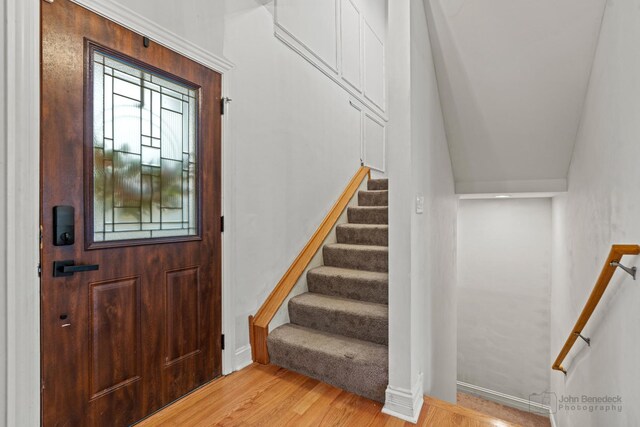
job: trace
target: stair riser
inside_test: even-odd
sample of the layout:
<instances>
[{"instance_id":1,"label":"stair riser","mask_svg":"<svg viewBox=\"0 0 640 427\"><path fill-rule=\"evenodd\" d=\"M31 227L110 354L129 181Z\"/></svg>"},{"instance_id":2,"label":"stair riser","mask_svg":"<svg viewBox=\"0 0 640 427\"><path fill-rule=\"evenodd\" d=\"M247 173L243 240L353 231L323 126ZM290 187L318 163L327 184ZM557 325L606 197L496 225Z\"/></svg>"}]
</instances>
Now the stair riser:
<instances>
[{"instance_id":1,"label":"stair riser","mask_svg":"<svg viewBox=\"0 0 640 427\"><path fill-rule=\"evenodd\" d=\"M309 291L315 293L352 299L362 301L384 304L388 304L388 283L385 281L369 281L345 278L338 276L317 275L309 272L307 276L307 282Z\"/></svg>"},{"instance_id":2,"label":"stair riser","mask_svg":"<svg viewBox=\"0 0 640 427\"><path fill-rule=\"evenodd\" d=\"M386 179L381 179L377 180L369 180L367 184L367 189L370 190L388 190L388 180Z\"/></svg>"},{"instance_id":3,"label":"stair riser","mask_svg":"<svg viewBox=\"0 0 640 427\"><path fill-rule=\"evenodd\" d=\"M358 224L388 224L388 208L378 208L360 209L356 207L349 207L348 210L348 219L349 223Z\"/></svg>"},{"instance_id":4,"label":"stair riser","mask_svg":"<svg viewBox=\"0 0 640 427\"><path fill-rule=\"evenodd\" d=\"M388 255L387 251L381 251L359 250L334 248L325 246L323 252L324 264L328 266L369 271L388 272Z\"/></svg>"},{"instance_id":5,"label":"stair riser","mask_svg":"<svg viewBox=\"0 0 640 427\"><path fill-rule=\"evenodd\" d=\"M345 356L328 354L279 342L274 342L270 339L268 343L270 362L275 365L297 372L375 401L384 402L385 398L385 392L388 382L388 362L374 364L361 362L357 363Z\"/></svg>"},{"instance_id":6,"label":"stair riser","mask_svg":"<svg viewBox=\"0 0 640 427\"><path fill-rule=\"evenodd\" d=\"M388 192L380 192L360 191L358 194L358 206L388 206Z\"/></svg>"},{"instance_id":7,"label":"stair riser","mask_svg":"<svg viewBox=\"0 0 640 427\"><path fill-rule=\"evenodd\" d=\"M366 245L388 246L388 229L382 228L359 229L351 227L345 227L337 226L336 231L337 239L338 243L342 243Z\"/></svg>"},{"instance_id":8,"label":"stair riser","mask_svg":"<svg viewBox=\"0 0 640 427\"><path fill-rule=\"evenodd\" d=\"M388 345L388 319L379 317L369 317L361 314L340 312L296 303L292 299L289 303L289 314L291 323L321 331L358 339L384 345Z\"/></svg>"}]
</instances>

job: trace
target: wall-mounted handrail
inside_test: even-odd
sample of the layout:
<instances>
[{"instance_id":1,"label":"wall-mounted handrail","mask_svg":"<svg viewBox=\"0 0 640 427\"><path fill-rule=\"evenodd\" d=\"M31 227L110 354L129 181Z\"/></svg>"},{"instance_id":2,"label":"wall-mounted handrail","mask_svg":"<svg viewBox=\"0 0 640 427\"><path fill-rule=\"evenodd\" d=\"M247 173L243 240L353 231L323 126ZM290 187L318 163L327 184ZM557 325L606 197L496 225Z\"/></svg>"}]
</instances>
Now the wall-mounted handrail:
<instances>
[{"instance_id":1,"label":"wall-mounted handrail","mask_svg":"<svg viewBox=\"0 0 640 427\"><path fill-rule=\"evenodd\" d=\"M301 276L329 234L365 178L370 176L370 168L361 166L313 235L263 304L254 316L249 316L249 328L253 362L268 364L269 360L267 345L267 340L269 324L294 287Z\"/></svg>"},{"instance_id":2,"label":"wall-mounted handrail","mask_svg":"<svg viewBox=\"0 0 640 427\"><path fill-rule=\"evenodd\" d=\"M640 245L613 245L606 262L594 287L576 323L554 363L552 369L567 373L566 369L561 365L577 339L582 338L590 345L590 339L583 337L582 332L604 293L618 267L622 268L627 272L635 277L635 269L622 266L620 262L624 255L640 255Z\"/></svg>"}]
</instances>

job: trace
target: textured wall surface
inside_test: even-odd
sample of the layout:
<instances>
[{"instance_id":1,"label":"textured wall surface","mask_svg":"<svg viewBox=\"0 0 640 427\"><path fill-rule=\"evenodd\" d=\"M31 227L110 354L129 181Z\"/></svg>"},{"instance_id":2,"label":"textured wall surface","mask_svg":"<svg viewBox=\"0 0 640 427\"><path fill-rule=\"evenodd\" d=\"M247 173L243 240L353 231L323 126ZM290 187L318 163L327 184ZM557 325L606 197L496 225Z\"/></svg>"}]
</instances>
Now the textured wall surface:
<instances>
[{"instance_id":1,"label":"textured wall surface","mask_svg":"<svg viewBox=\"0 0 640 427\"><path fill-rule=\"evenodd\" d=\"M640 3L636 0L619 0L607 4L588 91L569 176L569 190L567 194L554 200L554 254L552 298L551 347L550 363L557 355L592 289L612 244L625 243L640 244L640 142L640 52L636 43L640 36ZM640 287L622 272L617 272L584 332L593 339L591 348L578 341L564 365L569 371L567 377L557 372L550 373L552 390L559 396L621 396L622 409L592 411L559 409L556 417L561 426L627 426L640 424L640 383L640 344L637 338L640 331ZM640 265L640 259L628 256L623 262L630 265Z\"/></svg>"},{"instance_id":2,"label":"textured wall surface","mask_svg":"<svg viewBox=\"0 0 640 427\"><path fill-rule=\"evenodd\" d=\"M549 390L549 367L548 363L549 341L551 268L551 199L460 200L458 238L458 380L495 391L526 399L533 393L540 393Z\"/></svg>"}]
</instances>

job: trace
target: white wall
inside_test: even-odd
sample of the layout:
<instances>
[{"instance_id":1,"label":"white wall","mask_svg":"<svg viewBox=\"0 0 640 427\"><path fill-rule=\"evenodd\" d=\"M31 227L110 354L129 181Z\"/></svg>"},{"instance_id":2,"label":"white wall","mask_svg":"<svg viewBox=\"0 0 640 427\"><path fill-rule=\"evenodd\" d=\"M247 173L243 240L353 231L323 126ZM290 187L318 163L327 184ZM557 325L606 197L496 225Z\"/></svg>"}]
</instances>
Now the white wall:
<instances>
[{"instance_id":1,"label":"white wall","mask_svg":"<svg viewBox=\"0 0 640 427\"><path fill-rule=\"evenodd\" d=\"M273 2L259 2L252 0L229 0L226 6L224 55L236 65L229 77L229 92L233 100L229 112L228 134L233 152L231 163L227 165L234 188L232 214L228 221L235 248L231 255L235 297L237 349L242 349L249 343L247 317L261 305L322 220L359 166L360 158L360 117L349 103L349 96L343 89L273 35Z\"/></svg>"},{"instance_id":2,"label":"white wall","mask_svg":"<svg viewBox=\"0 0 640 427\"><path fill-rule=\"evenodd\" d=\"M154 23L164 31L168 31L194 43L206 51L222 57L223 47L225 4L225 0L192 0L170 1L138 0L99 0L100 2L117 9L127 8ZM86 0L72 0L82 4L91 3Z\"/></svg>"},{"instance_id":3,"label":"white wall","mask_svg":"<svg viewBox=\"0 0 640 427\"><path fill-rule=\"evenodd\" d=\"M422 343L416 329L411 327L418 309L413 293L417 291L412 283L412 222L413 192L411 168L412 161L411 144L411 33L410 26L411 0L396 0L389 2L388 33L386 65L389 78L389 117L387 153L389 181L389 380L386 403L384 410L395 415L400 414L407 419L412 419L421 408L414 405L416 395L422 395L423 387L420 377L422 367L419 361L420 354L418 348ZM391 405L394 395L403 395L408 396L402 405Z\"/></svg>"},{"instance_id":4,"label":"white wall","mask_svg":"<svg viewBox=\"0 0 640 427\"><path fill-rule=\"evenodd\" d=\"M3 24L0 33L0 69L2 73L0 80L0 161L0 211L0 236L6 236L7 226L5 209L7 186L7 153L6 112L7 69L5 63L6 59L6 41L7 37L6 28L6 8L9 2L3 2L0 8L0 20ZM7 328L6 307L7 301L5 277L4 275L0 277L0 425L5 425L7 418L7 390L6 386L7 382ZM0 271L6 271L6 258L8 247L5 241L0 246Z\"/></svg>"},{"instance_id":5,"label":"white wall","mask_svg":"<svg viewBox=\"0 0 640 427\"><path fill-rule=\"evenodd\" d=\"M362 115L362 159L364 164L380 171L385 172L385 139L387 92L385 62L387 23L387 0L338 0L326 1L304 0L286 0L270 1L266 0L261 2L273 9L275 36L351 95L353 108Z\"/></svg>"},{"instance_id":6,"label":"white wall","mask_svg":"<svg viewBox=\"0 0 640 427\"><path fill-rule=\"evenodd\" d=\"M490 390L525 399L534 393L549 391L550 299L551 275L551 198L532 199L511 199L461 200L458 219L458 380Z\"/></svg>"},{"instance_id":7,"label":"white wall","mask_svg":"<svg viewBox=\"0 0 640 427\"><path fill-rule=\"evenodd\" d=\"M384 61L386 34L386 0L365 1L361 0L338 0L326 1L304 0L279 0L274 3L275 33L277 37L290 46L315 65L324 73L378 113L384 115L386 104Z\"/></svg>"},{"instance_id":8,"label":"white wall","mask_svg":"<svg viewBox=\"0 0 640 427\"><path fill-rule=\"evenodd\" d=\"M413 180L413 196L425 196L425 213L421 215L413 213L414 225L412 236L416 250L413 254L412 273L421 291L417 298L420 303L420 315L417 328L424 345L420 355L424 371L424 393L445 400L455 402L456 355L456 309L455 304L457 199L454 193L454 183L432 53L427 18L423 2L418 0L411 0L411 84Z\"/></svg>"},{"instance_id":9,"label":"white wall","mask_svg":"<svg viewBox=\"0 0 640 427\"><path fill-rule=\"evenodd\" d=\"M389 31L387 65L389 72L389 127L387 152L390 184L389 216L390 284L389 294L390 326L390 378L386 410L393 411L389 396L424 393L455 402L455 261L455 228L457 203L454 194L454 186L430 47L426 16L422 2L418 0L390 1L389 8ZM425 197L425 213L417 214L415 208L415 198L420 195ZM407 404L408 409L418 409Z\"/></svg>"},{"instance_id":10,"label":"white wall","mask_svg":"<svg viewBox=\"0 0 640 427\"><path fill-rule=\"evenodd\" d=\"M569 175L569 190L567 195L554 200L554 264L552 294L552 340L549 364L556 356L567 337L595 282L612 244L623 243L640 244L640 169L637 162L640 157L640 52L636 43L640 36L640 8L637 0L618 0L607 5ZM567 376L555 371L550 374L552 390L559 395L620 395L623 400L622 412L608 412L558 411L557 418L561 426L627 426L640 424L640 382L640 343L637 338L640 331L640 286L622 272L617 272L584 332L593 339L590 348L579 340L564 365L568 370ZM622 263L640 266L640 258L627 256Z\"/></svg>"}]
</instances>

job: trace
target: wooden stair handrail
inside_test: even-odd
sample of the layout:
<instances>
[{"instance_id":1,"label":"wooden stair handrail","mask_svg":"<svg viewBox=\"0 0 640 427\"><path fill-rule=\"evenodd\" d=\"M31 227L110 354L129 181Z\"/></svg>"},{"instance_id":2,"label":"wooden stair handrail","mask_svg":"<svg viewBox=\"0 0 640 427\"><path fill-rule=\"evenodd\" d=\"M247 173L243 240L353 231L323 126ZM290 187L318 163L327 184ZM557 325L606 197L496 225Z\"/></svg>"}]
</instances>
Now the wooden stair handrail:
<instances>
[{"instance_id":1,"label":"wooden stair handrail","mask_svg":"<svg viewBox=\"0 0 640 427\"><path fill-rule=\"evenodd\" d=\"M612 264L619 263L624 255L640 255L640 245L613 245L606 262L594 287L574 327L554 363L551 369L567 373L562 363L577 339L580 335L594 311L611 280L618 266Z\"/></svg>"},{"instance_id":2,"label":"wooden stair handrail","mask_svg":"<svg viewBox=\"0 0 640 427\"><path fill-rule=\"evenodd\" d=\"M267 340L269 324L317 252L360 186L365 177L370 177L370 168L361 166L311 238L293 262L289 268L254 316L249 316L249 328L252 357L253 361L263 364L269 364L269 359L267 344Z\"/></svg>"}]
</instances>

